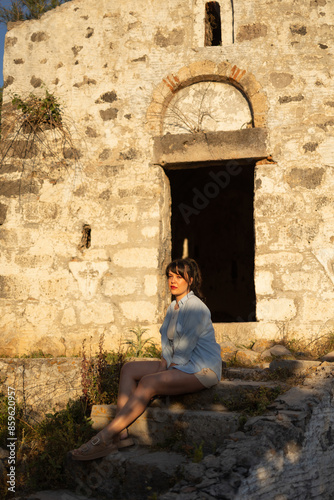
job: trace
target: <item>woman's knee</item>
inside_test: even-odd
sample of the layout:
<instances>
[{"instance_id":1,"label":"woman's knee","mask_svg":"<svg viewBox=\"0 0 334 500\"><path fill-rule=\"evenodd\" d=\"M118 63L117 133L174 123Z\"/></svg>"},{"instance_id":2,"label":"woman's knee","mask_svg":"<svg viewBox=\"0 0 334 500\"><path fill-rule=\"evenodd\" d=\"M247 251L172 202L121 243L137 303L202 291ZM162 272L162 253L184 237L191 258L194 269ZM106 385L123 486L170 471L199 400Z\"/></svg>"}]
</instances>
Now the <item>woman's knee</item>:
<instances>
[{"instance_id":1,"label":"woman's knee","mask_svg":"<svg viewBox=\"0 0 334 500\"><path fill-rule=\"evenodd\" d=\"M120 376L121 374L121 377L131 376L134 374L135 370L135 362L133 361L128 361L122 366Z\"/></svg>"},{"instance_id":2,"label":"woman's knee","mask_svg":"<svg viewBox=\"0 0 334 500\"><path fill-rule=\"evenodd\" d=\"M141 379L138 384L138 390L147 393L150 397L154 397L158 394L155 382L155 377L151 375L146 375L141 378Z\"/></svg>"}]
</instances>

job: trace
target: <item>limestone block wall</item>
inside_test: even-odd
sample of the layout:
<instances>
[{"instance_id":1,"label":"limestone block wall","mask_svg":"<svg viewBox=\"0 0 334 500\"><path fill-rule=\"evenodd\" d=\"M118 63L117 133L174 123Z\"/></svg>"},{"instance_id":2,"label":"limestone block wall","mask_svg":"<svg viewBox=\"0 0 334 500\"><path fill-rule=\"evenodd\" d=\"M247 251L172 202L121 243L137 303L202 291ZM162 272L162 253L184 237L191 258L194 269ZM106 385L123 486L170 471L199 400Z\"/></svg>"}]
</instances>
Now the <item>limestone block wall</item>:
<instances>
[{"instance_id":1,"label":"limestone block wall","mask_svg":"<svg viewBox=\"0 0 334 500\"><path fill-rule=\"evenodd\" d=\"M312 336L331 328L334 305L332 185L333 181L333 135L334 111L331 42L333 38L333 6L325 0L311 2L306 10L304 1L273 2L269 0L235 2L233 13L225 0L219 2L223 13L222 46L205 46L205 2L201 0L154 2L128 0L119 4L108 0L74 0L46 14L40 20L11 25L7 34L4 64L4 102L9 103L13 94L45 93L44 86L60 99L75 151L66 145L61 152L66 165L49 157L38 143L28 159L16 152L2 160L0 202L1 282L0 349L9 354L40 348L58 354L78 352L83 338L106 333L107 347L117 346L132 327L140 324L156 334L168 301L162 270L170 255L170 201L169 184L162 165L154 161L154 137L166 132L165 121L172 98L189 86L213 81L213 102L219 94L223 109L228 109L229 93L216 92L217 84L233 86L244 98L233 102L234 114L249 120L248 126L265 128L267 138L266 148L272 159L260 159L257 165L254 199L256 315L259 327L269 325L274 335L283 331ZM217 131L224 130L224 117L219 113L218 128L208 120L202 126ZM91 241L88 249L82 232L88 225L91 231ZM243 127L245 120L237 118L234 127ZM263 331L252 327L252 335L262 335ZM189 91L185 100L185 113L189 107Z\"/></svg>"},{"instance_id":2,"label":"limestone block wall","mask_svg":"<svg viewBox=\"0 0 334 500\"><path fill-rule=\"evenodd\" d=\"M7 395L9 387L15 390L16 401L32 421L44 418L46 414L64 409L69 400L77 400L82 396L81 375L81 358L15 359L0 359L1 390L4 395Z\"/></svg>"}]
</instances>

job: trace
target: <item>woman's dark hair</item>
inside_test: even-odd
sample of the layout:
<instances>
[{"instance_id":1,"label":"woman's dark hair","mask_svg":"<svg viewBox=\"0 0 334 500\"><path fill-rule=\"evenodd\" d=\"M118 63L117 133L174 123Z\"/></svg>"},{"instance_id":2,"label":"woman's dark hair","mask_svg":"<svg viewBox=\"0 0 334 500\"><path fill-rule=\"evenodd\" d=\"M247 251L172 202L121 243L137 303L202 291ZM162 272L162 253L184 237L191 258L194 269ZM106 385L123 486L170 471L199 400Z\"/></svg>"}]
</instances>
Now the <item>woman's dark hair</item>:
<instances>
[{"instance_id":1,"label":"woman's dark hair","mask_svg":"<svg viewBox=\"0 0 334 500\"><path fill-rule=\"evenodd\" d=\"M170 272L181 275L183 279L185 279L189 285L190 290L191 291L202 300L205 300L201 290L202 283L202 279L201 272L197 263L194 259L188 258L181 259L176 259L169 263L166 269L166 275L168 279ZM192 277L193 279L192 284L189 284Z\"/></svg>"}]
</instances>

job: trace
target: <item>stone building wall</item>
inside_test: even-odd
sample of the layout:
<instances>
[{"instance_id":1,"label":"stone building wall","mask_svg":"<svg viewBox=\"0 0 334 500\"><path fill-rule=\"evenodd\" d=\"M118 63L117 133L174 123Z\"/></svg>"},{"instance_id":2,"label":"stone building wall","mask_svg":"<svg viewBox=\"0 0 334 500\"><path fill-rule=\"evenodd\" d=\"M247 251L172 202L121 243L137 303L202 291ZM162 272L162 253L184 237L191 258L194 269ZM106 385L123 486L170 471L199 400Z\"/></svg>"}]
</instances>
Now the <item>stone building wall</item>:
<instances>
[{"instance_id":1,"label":"stone building wall","mask_svg":"<svg viewBox=\"0 0 334 500\"><path fill-rule=\"evenodd\" d=\"M273 2L269 0L234 2L220 1L222 20L222 46L205 46L205 2L201 0L154 2L140 0L117 3L107 0L73 0L33 21L10 25L7 33L4 63L5 107L15 93L26 97L31 92L43 96L46 88L60 99L72 142L54 143L53 131L45 131L46 142L62 154L52 158L45 145L36 142L28 156L20 150L21 143L29 144L29 134L15 137L15 128L4 141L6 153L1 164L0 208L1 276L0 350L8 355L39 349L56 354L73 354L79 351L83 338L92 336L94 343L105 332L107 348L117 347L130 330L140 324L156 335L169 299L162 271L171 254L170 189L166 168L182 168L200 160L203 164L251 159L255 169L254 216L255 238L255 300L252 319L217 324L217 331L220 337L251 338L258 336L277 337L287 332L311 337L330 330L334 308L333 185L334 179L333 140L334 106L332 70L333 6L326 0L295 1ZM90 247L84 239L83 230L90 226ZM195 142L190 146L183 132Z\"/></svg>"}]
</instances>

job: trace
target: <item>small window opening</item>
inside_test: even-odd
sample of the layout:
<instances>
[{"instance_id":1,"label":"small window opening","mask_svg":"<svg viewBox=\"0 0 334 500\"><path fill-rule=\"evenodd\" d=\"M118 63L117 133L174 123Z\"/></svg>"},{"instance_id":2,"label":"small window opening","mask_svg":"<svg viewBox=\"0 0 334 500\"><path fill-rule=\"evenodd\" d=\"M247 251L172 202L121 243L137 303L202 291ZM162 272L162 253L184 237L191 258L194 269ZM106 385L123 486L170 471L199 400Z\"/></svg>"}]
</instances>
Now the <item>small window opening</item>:
<instances>
[{"instance_id":1,"label":"small window opening","mask_svg":"<svg viewBox=\"0 0 334 500\"><path fill-rule=\"evenodd\" d=\"M213 1L211 2L207 2L205 6L205 46L218 46L222 45L221 24L220 6L218 2Z\"/></svg>"},{"instance_id":2,"label":"small window opening","mask_svg":"<svg viewBox=\"0 0 334 500\"><path fill-rule=\"evenodd\" d=\"M79 250L83 251L84 249L88 249L91 245L91 229L90 225L86 224L83 227L82 231L82 235L80 244L78 246Z\"/></svg>"}]
</instances>

